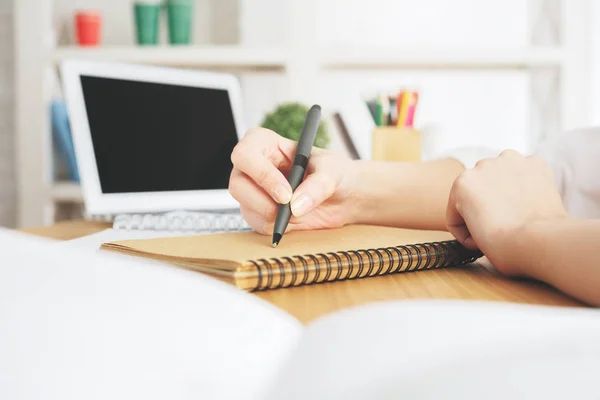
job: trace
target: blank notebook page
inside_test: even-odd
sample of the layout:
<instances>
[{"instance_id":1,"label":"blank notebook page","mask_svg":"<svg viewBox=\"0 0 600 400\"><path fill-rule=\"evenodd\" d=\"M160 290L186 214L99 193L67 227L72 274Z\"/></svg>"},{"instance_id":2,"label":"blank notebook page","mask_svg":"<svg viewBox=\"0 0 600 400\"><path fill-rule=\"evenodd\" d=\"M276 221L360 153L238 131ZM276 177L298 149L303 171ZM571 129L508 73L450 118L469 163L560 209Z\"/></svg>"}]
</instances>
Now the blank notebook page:
<instances>
[{"instance_id":1,"label":"blank notebook page","mask_svg":"<svg viewBox=\"0 0 600 400\"><path fill-rule=\"evenodd\" d=\"M271 248L271 237L253 232L241 232L196 236L174 237L155 239L122 241L109 244L106 248L136 253L154 254L166 258L177 258L204 261L214 266L217 261L220 267L233 270L238 265L246 261L264 258L276 258L300 255L396 246L400 245L424 243L435 241L450 240L454 238L447 232L406 230L397 228L363 225L353 225L336 229L292 232L286 233L277 248Z\"/></svg>"}]
</instances>

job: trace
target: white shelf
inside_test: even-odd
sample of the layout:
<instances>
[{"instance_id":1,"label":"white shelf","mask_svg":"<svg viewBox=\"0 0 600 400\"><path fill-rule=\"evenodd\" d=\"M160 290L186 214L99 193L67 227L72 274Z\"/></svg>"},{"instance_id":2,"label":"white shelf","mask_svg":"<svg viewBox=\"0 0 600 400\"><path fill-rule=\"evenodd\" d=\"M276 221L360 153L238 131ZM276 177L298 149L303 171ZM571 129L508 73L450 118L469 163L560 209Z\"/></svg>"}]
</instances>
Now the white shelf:
<instances>
[{"instance_id":1,"label":"white shelf","mask_svg":"<svg viewBox=\"0 0 600 400\"><path fill-rule=\"evenodd\" d=\"M489 49L444 49L400 48L396 49L384 48L362 48L342 49L338 48L323 52L322 59L325 68L336 69L362 69L409 68L432 69L522 69L532 67L560 67L565 59L562 49L558 48Z\"/></svg>"},{"instance_id":2,"label":"white shelf","mask_svg":"<svg viewBox=\"0 0 600 400\"><path fill-rule=\"evenodd\" d=\"M81 189L80 185L76 183L70 182L57 182L52 185L50 193L50 197L56 202L82 202L83 200Z\"/></svg>"},{"instance_id":3,"label":"white shelf","mask_svg":"<svg viewBox=\"0 0 600 400\"><path fill-rule=\"evenodd\" d=\"M320 59L323 67L331 69L351 69L355 68L368 69L398 68L451 69L521 69L533 67L560 67L565 58L561 48L532 48L511 49L455 49L399 48L395 49L383 48L334 48L321 51ZM187 67L259 69L282 70L288 65L289 53L283 48L246 48L238 46L179 46L175 47L161 46L151 47L129 46L110 46L94 48L69 47L58 47L53 56L54 63L58 63L66 59L77 59L116 62L122 62Z\"/></svg>"},{"instance_id":4,"label":"white shelf","mask_svg":"<svg viewBox=\"0 0 600 400\"><path fill-rule=\"evenodd\" d=\"M184 67L240 68L255 69L273 69L277 70L285 68L288 60L287 53L284 49L272 48L245 48L238 46L226 46L150 46L146 47L136 46L111 46L92 48L84 48L76 46L60 47L54 51L53 58L55 64L67 59L77 59L101 61L134 63Z\"/></svg>"}]
</instances>

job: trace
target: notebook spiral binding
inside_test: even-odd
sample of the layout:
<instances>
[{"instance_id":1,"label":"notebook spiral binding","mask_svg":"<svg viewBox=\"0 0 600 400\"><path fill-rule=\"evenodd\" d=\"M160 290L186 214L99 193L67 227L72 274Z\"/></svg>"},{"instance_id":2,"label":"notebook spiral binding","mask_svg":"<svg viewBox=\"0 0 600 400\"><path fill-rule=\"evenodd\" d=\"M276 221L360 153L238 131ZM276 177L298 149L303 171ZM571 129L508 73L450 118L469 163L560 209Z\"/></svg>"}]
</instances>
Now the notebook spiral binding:
<instances>
[{"instance_id":1,"label":"notebook spiral binding","mask_svg":"<svg viewBox=\"0 0 600 400\"><path fill-rule=\"evenodd\" d=\"M360 278L395 273L430 269L463 265L474 261L482 256L481 251L473 251L465 248L456 240L372 249L366 249L323 254L305 255L249 261L256 269L258 277L253 290L264 290L341 280Z\"/></svg>"},{"instance_id":2,"label":"notebook spiral binding","mask_svg":"<svg viewBox=\"0 0 600 400\"><path fill-rule=\"evenodd\" d=\"M239 212L197 212L175 211L161 214L122 214L115 217L113 221L113 228L121 230L142 230L165 231L172 232L176 231L185 232L216 232L239 231L252 230L241 216Z\"/></svg>"}]
</instances>

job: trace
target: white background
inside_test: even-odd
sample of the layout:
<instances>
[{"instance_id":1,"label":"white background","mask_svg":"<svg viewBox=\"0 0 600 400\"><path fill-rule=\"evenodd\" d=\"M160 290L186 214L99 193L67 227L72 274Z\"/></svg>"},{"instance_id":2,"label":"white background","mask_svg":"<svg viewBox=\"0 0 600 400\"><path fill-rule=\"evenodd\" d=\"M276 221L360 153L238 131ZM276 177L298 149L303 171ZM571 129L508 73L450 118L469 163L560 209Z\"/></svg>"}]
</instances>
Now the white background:
<instances>
[{"instance_id":1,"label":"white background","mask_svg":"<svg viewBox=\"0 0 600 400\"><path fill-rule=\"evenodd\" d=\"M417 123L434 133L436 150L462 144L485 145L495 148L511 147L523 150L532 148L527 138L530 132L530 77L526 72L492 71L390 71L372 70L365 72L342 71L323 74L314 82L307 82L321 95L314 99L333 111L344 98L381 89L392 90L400 86L413 86L421 89L422 101L417 117ZM453 48L483 46L494 48L530 45L532 5L542 0L319 0L318 35L322 47L356 45L427 46ZM258 46L281 45L287 42L286 0L196 0L194 39L195 44L221 43L237 43ZM11 0L0 0L2 40L0 58L0 225L12 225L17 202L14 160L12 155L14 126L12 122L13 104L12 76L14 47L20 44L11 45ZM92 8L100 10L104 18L104 45L127 45L133 43L134 33L132 0L53 0L54 24L63 43L72 43L71 29L73 12L78 9ZM247 122L250 126L260 122L264 114L286 98L286 78L277 72L256 72L242 76ZM581 124L600 124L600 48L600 2L590 1L589 37L590 79L588 93L580 99L582 107L590 110L590 118ZM561 0L572 2L588 0Z\"/></svg>"},{"instance_id":2,"label":"white background","mask_svg":"<svg viewBox=\"0 0 600 400\"><path fill-rule=\"evenodd\" d=\"M368 71L338 71L322 74L317 83L306 82L324 97L314 100L332 111L349 97L373 93L379 90L395 90L402 87L418 88L422 95L416 122L433 135L435 151L444 151L454 146L473 145L485 145L495 149L514 148L525 152L531 150L528 138L530 107L529 95L530 79L528 73L516 71ZM323 48L366 46L387 47L433 47L437 48L510 47L527 46L530 41L529 20L531 16L527 1L517 0L498 1L456 0L450 2L441 0L320 0L319 5L318 37ZM241 42L248 45L282 45L287 39L285 26L277 16L285 13L284 2L273 0L248 0L243 2L242 13ZM255 76L244 80L246 88L262 87L273 93L272 100L264 93L248 105L250 125L257 124L263 111L277 99L277 88L282 85L276 78ZM252 96L248 89L245 95Z\"/></svg>"},{"instance_id":3,"label":"white background","mask_svg":"<svg viewBox=\"0 0 600 400\"><path fill-rule=\"evenodd\" d=\"M486 145L499 149L509 147L528 152L529 106L529 74L525 72L499 71L375 71L333 72L322 74L317 82L306 82L315 87L315 103L320 103L332 112L349 96L371 93L377 90L395 90L402 87L414 87L421 90L422 101L417 118L418 123L434 134L436 148L441 151L453 146L470 145ZM530 8L527 1L517 0L490 1L466 0L369 0L319 0L318 37L322 48L345 46L433 47L448 48L527 46L530 42L529 19ZM194 39L196 43L217 42L215 26L230 26L230 41L250 46L280 46L286 44L286 3L280 0L251 0L210 2L202 0L196 2ZM73 9L90 7L102 10L107 28L104 35L105 44L130 44L134 41L131 1L115 0L55 0L55 26L68 25ZM258 125L267 111L286 99L285 78L282 74L258 72L241 76L242 80L248 126ZM227 3L235 11L232 18L212 19L227 13L215 13L217 7L227 8ZM62 40L69 40L69 28L59 30ZM240 24L234 23L236 13Z\"/></svg>"}]
</instances>

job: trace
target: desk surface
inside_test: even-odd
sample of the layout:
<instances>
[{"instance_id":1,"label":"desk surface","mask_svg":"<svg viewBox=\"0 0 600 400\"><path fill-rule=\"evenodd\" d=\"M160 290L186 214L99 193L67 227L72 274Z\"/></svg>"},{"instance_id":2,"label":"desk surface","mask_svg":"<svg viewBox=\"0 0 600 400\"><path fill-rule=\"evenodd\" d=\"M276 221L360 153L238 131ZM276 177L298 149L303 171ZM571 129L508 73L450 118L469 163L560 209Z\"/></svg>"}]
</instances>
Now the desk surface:
<instances>
[{"instance_id":1,"label":"desk surface","mask_svg":"<svg viewBox=\"0 0 600 400\"><path fill-rule=\"evenodd\" d=\"M571 306L583 306L581 303L544 284L532 281L511 279L501 276L484 261L469 266L389 275L362 279L288 288L254 293L259 297L287 311L301 321L305 323L322 315L344 308L377 301L400 299L422 299L426 298L483 300L517 302L523 303ZM68 240L105 230L109 225L98 222L74 221L57 224L55 226L22 230L32 234L60 240Z\"/></svg>"}]
</instances>

